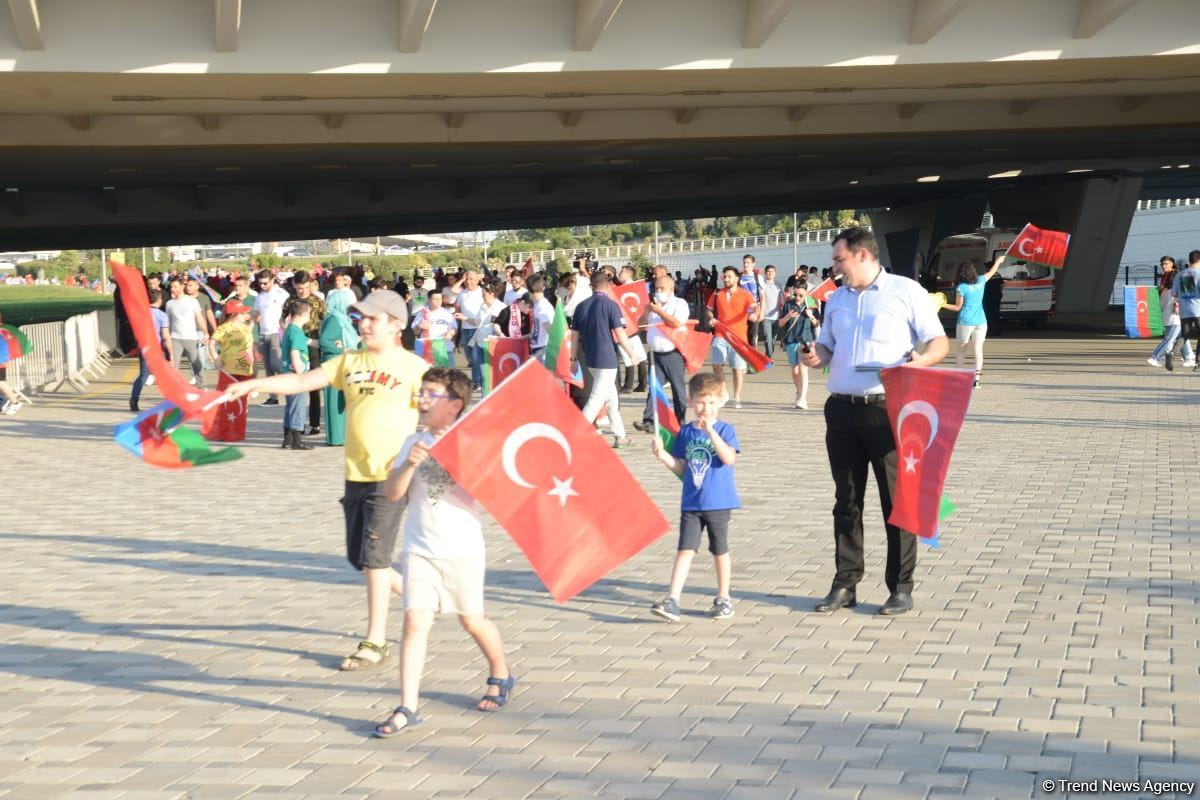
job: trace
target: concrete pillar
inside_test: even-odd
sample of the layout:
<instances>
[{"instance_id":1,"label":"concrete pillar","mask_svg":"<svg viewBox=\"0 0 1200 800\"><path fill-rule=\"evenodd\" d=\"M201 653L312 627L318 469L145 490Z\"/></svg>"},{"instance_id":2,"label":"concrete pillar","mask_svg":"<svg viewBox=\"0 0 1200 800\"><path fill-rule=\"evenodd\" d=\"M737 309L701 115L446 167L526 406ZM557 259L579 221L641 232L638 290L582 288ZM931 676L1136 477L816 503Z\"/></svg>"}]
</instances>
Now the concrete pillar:
<instances>
[{"instance_id":1,"label":"concrete pillar","mask_svg":"<svg viewBox=\"0 0 1200 800\"><path fill-rule=\"evenodd\" d=\"M981 197L945 199L871 213L871 223L880 245L880 260L894 273L916 278L915 265L917 254L929 254L941 239L950 235L973 232L979 227L986 201Z\"/></svg>"},{"instance_id":2,"label":"concrete pillar","mask_svg":"<svg viewBox=\"0 0 1200 800\"><path fill-rule=\"evenodd\" d=\"M1065 266L1058 276L1056 310L1060 312L1098 312L1106 309L1142 186L1142 177L1102 177L1038 187L1025 187L992 193L989 200L996 227L1019 228L1026 224L1069 232L1072 238Z\"/></svg>"}]
</instances>

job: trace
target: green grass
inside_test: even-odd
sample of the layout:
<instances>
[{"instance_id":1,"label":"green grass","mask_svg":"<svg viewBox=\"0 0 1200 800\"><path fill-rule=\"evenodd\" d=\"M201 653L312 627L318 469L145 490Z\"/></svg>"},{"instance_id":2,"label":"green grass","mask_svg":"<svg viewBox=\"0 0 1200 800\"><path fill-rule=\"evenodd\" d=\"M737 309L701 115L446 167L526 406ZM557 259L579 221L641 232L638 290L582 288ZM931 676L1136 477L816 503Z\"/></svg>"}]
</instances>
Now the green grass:
<instances>
[{"instance_id":1,"label":"green grass","mask_svg":"<svg viewBox=\"0 0 1200 800\"><path fill-rule=\"evenodd\" d=\"M112 307L113 300L111 295L102 295L85 289L61 286L0 286L0 313L5 324L18 325L60 321L74 315Z\"/></svg>"}]
</instances>

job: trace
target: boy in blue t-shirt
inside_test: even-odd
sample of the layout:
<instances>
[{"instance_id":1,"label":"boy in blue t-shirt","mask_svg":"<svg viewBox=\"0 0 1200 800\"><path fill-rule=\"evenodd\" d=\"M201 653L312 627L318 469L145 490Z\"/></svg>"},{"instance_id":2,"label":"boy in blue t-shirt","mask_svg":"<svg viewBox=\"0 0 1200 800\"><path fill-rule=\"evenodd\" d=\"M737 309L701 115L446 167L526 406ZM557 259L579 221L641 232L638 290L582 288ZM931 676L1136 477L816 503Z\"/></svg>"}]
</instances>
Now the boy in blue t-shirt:
<instances>
[{"instance_id":1,"label":"boy in blue t-shirt","mask_svg":"<svg viewBox=\"0 0 1200 800\"><path fill-rule=\"evenodd\" d=\"M717 595L707 615L715 619L724 619L733 616L730 587L731 579L731 562L728 549L728 528L732 510L741 507L734 480L734 465L740 448L733 425L717 420L724 397L723 381L711 373L699 373L689 380L689 401L695 420L683 426L668 453L658 436L654 437L653 450L659 461L682 478L680 533L678 548L667 597L652 606L652 613L674 622L680 619L679 600L694 556L700 545L702 532L707 529L710 551L714 557L717 580Z\"/></svg>"}]
</instances>

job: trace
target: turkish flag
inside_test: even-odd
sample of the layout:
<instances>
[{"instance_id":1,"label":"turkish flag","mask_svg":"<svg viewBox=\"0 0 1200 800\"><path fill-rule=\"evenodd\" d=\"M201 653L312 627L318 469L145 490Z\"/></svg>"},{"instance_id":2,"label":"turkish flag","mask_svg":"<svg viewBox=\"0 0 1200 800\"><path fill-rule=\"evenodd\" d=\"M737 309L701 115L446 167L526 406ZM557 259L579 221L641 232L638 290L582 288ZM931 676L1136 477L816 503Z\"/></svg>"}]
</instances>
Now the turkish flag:
<instances>
[{"instance_id":1,"label":"turkish flag","mask_svg":"<svg viewBox=\"0 0 1200 800\"><path fill-rule=\"evenodd\" d=\"M708 355L713 337L709 333L695 331L696 320L689 320L685 327L674 327L663 324L655 325L656 329L672 341L684 359L686 372L690 374L696 373L703 367Z\"/></svg>"},{"instance_id":2,"label":"turkish flag","mask_svg":"<svg viewBox=\"0 0 1200 800\"><path fill-rule=\"evenodd\" d=\"M810 296L819 302L825 303L838 286L831 278L827 278L809 293Z\"/></svg>"},{"instance_id":3,"label":"turkish flag","mask_svg":"<svg viewBox=\"0 0 1200 800\"><path fill-rule=\"evenodd\" d=\"M475 500L479 502L513 538L556 601L566 602L639 552L671 526L613 450L560 389L554 376L533 358L453 425L431 448L431 454Z\"/></svg>"},{"instance_id":4,"label":"turkish flag","mask_svg":"<svg viewBox=\"0 0 1200 800\"><path fill-rule=\"evenodd\" d=\"M645 279L618 286L610 286L605 292L620 306L626 325L626 334L630 337L636 336L639 331L639 323L648 305L649 297L647 283Z\"/></svg>"},{"instance_id":5,"label":"turkish flag","mask_svg":"<svg viewBox=\"0 0 1200 800\"><path fill-rule=\"evenodd\" d=\"M200 391L190 384L174 366L167 362L163 353L159 336L152 319L148 297L143 277L139 270L114 261L109 261L109 266L121 292L121 299L141 353L154 377L163 397L179 408L186 419L200 419L204 435L211 432L223 392Z\"/></svg>"},{"instance_id":6,"label":"turkish flag","mask_svg":"<svg viewBox=\"0 0 1200 800\"><path fill-rule=\"evenodd\" d=\"M1018 260L1059 269L1063 268L1071 236L1064 232L1040 229L1028 222L1007 250L1006 255Z\"/></svg>"},{"instance_id":7,"label":"turkish flag","mask_svg":"<svg viewBox=\"0 0 1200 800\"><path fill-rule=\"evenodd\" d=\"M533 259L529 258L522 264L522 275L526 280L534 274L534 268Z\"/></svg>"},{"instance_id":8,"label":"turkish flag","mask_svg":"<svg viewBox=\"0 0 1200 800\"><path fill-rule=\"evenodd\" d=\"M514 373L529 357L530 353L529 340L523 337L489 337L488 342L488 359L490 374L490 383L487 391L493 391L503 381Z\"/></svg>"},{"instance_id":9,"label":"turkish flag","mask_svg":"<svg viewBox=\"0 0 1200 800\"><path fill-rule=\"evenodd\" d=\"M728 342L737 354L741 356L747 363L752 373L758 373L773 366L773 361L763 353L750 345L724 323L714 317L713 322L713 330L715 335L720 337Z\"/></svg>"},{"instance_id":10,"label":"turkish flag","mask_svg":"<svg viewBox=\"0 0 1200 800\"><path fill-rule=\"evenodd\" d=\"M906 366L884 368L880 373L886 396L887 411L895 439L898 459L895 486L892 495L892 511L886 522L925 538L936 536L943 487L953 449L969 404L974 376L970 370Z\"/></svg>"}]
</instances>

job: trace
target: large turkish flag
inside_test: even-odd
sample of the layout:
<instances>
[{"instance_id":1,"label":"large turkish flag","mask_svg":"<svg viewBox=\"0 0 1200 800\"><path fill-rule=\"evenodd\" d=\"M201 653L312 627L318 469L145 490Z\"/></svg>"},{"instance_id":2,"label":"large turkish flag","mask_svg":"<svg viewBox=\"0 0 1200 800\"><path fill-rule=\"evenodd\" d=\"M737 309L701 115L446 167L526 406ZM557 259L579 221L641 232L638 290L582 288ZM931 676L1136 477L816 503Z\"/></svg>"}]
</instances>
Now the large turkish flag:
<instances>
[{"instance_id":1,"label":"large turkish flag","mask_svg":"<svg viewBox=\"0 0 1200 800\"><path fill-rule=\"evenodd\" d=\"M552 374L533 358L458 421L431 447L431 455L481 504L514 539L556 601L566 602L636 554L671 527L614 451L562 391Z\"/></svg>"},{"instance_id":2,"label":"large turkish flag","mask_svg":"<svg viewBox=\"0 0 1200 800\"><path fill-rule=\"evenodd\" d=\"M973 371L907 366L884 368L880 374L886 394L887 409L896 444L898 460L889 523L926 538L936 536L943 487L953 449L968 407L974 376Z\"/></svg>"},{"instance_id":3,"label":"large turkish flag","mask_svg":"<svg viewBox=\"0 0 1200 800\"><path fill-rule=\"evenodd\" d=\"M1071 236L1065 232L1040 229L1028 222L1005 253L1017 260L1038 264L1054 268L1063 268Z\"/></svg>"},{"instance_id":4,"label":"large turkish flag","mask_svg":"<svg viewBox=\"0 0 1200 800\"><path fill-rule=\"evenodd\" d=\"M180 409L185 419L200 419L203 433L207 434L211 432L223 393L215 391L200 391L190 384L174 366L167 362L162 350L158 331L153 324L144 278L138 269L110 260L108 265L121 292L121 300L138 343L139 351L150 369L163 396Z\"/></svg>"},{"instance_id":5,"label":"large turkish flag","mask_svg":"<svg viewBox=\"0 0 1200 800\"><path fill-rule=\"evenodd\" d=\"M610 286L605 292L620 306L626 325L626 334L630 337L637 336L639 331L639 322L648 306L649 296L647 283L645 279L626 284Z\"/></svg>"}]
</instances>

